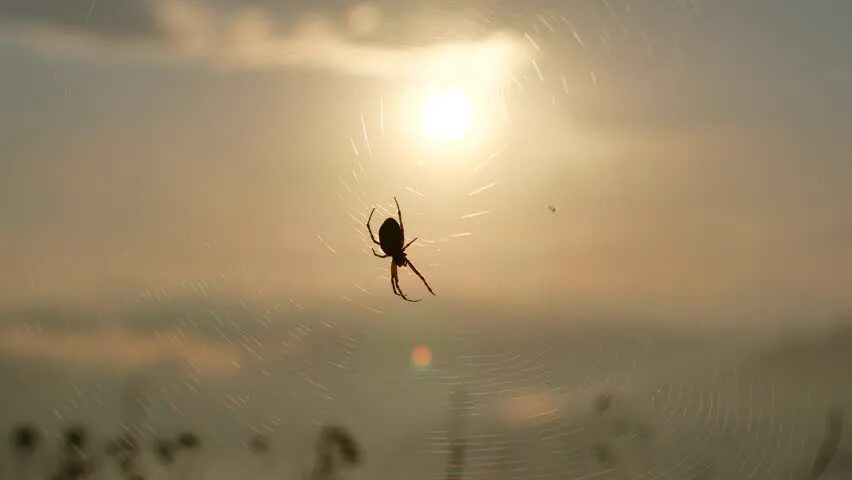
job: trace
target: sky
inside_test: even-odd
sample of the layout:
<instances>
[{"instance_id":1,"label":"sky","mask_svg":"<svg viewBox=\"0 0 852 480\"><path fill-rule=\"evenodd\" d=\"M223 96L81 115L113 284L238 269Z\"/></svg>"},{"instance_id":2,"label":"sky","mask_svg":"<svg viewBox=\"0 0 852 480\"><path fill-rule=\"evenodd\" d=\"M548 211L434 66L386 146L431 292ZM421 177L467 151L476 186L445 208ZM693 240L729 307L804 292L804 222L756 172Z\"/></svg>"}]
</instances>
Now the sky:
<instances>
[{"instance_id":1,"label":"sky","mask_svg":"<svg viewBox=\"0 0 852 480\"><path fill-rule=\"evenodd\" d=\"M470 447L471 478L498 478L502 471L538 479L598 472L587 451L601 433L589 406L600 391L612 391L659 433L657 478L708 478L707 468L726 478L800 478L791 472L809 465L827 407L852 405L846 374L852 282L852 89L852 3L840 0L436 0L292 0L2 0L0 15L0 386L20 396L0 399L0 429L24 417L58 428L70 420L90 421L104 435L128 417L138 389L150 432L200 424L219 447L240 443L246 429L278 435L280 454L310 456L305 438L324 422L344 422L361 435L373 462L354 479L397 472L437 473L436 447L446 446L447 398L461 391L471 394L469 428L481 435ZM434 296L404 267L399 282L413 304L392 295L389 260L374 258L365 224L374 206L373 231L394 212L397 197L409 239L419 238L407 253L438 295ZM612 478L635 478L635 461L624 463ZM746 328L751 335L727 335L729 327ZM426 366L412 352L428 352Z\"/></svg>"},{"instance_id":2,"label":"sky","mask_svg":"<svg viewBox=\"0 0 852 480\"><path fill-rule=\"evenodd\" d=\"M151 290L174 290L188 282L226 278L234 296L257 293L316 304L350 298L380 311L391 299L379 274L390 269L367 253L362 225L372 204L390 208L396 194L410 223L408 235L424 238L412 254L445 302L484 304L503 301L529 308L655 317L840 315L848 311L852 229L848 154L852 64L843 50L852 36L845 27L852 11L844 2L575 1L571 2L198 2L186 0L100 2L64 1L5 1L0 8L0 55L5 66L0 135L3 303L120 303ZM472 133L460 142L445 144L424 137L415 106L423 92L448 87L465 89L475 101ZM402 275L409 291L421 288L407 272Z\"/></svg>"}]
</instances>

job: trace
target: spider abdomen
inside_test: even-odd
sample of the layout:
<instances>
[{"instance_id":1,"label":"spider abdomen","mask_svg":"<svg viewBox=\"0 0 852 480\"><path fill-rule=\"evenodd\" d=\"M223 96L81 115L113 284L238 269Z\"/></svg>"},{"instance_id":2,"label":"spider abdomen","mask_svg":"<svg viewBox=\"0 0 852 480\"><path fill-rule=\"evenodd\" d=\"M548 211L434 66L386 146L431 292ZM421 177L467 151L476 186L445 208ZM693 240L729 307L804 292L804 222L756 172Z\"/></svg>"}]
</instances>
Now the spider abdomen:
<instances>
[{"instance_id":1,"label":"spider abdomen","mask_svg":"<svg viewBox=\"0 0 852 480\"><path fill-rule=\"evenodd\" d=\"M394 218L387 218L382 224L379 230L379 240L381 248L386 254L393 256L401 256L403 243L402 232L399 224Z\"/></svg>"}]
</instances>

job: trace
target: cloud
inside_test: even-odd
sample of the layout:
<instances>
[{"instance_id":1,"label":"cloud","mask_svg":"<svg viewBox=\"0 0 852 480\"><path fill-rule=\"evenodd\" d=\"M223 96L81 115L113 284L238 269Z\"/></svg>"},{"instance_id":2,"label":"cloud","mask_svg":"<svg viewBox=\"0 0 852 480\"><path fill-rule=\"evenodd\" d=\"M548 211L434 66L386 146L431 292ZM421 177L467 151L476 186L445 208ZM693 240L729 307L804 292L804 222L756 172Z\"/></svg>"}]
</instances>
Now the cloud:
<instances>
[{"instance_id":1,"label":"cloud","mask_svg":"<svg viewBox=\"0 0 852 480\"><path fill-rule=\"evenodd\" d=\"M47 331L30 327L11 326L0 329L0 354L20 360L46 361L64 365L72 365L103 370L123 370L171 364L183 364L202 374L215 375L227 374L238 368L239 353L232 347L174 330L156 333L134 332L126 329L108 328L74 332Z\"/></svg>"},{"instance_id":2,"label":"cloud","mask_svg":"<svg viewBox=\"0 0 852 480\"><path fill-rule=\"evenodd\" d=\"M384 15L374 3L362 3L349 9L343 21L337 22L328 14L274 10L251 3L220 3L215 6L196 0L144 0L129 2L92 2L77 0L11 0L0 5L0 31L26 40L30 44L52 51L93 51L116 50L124 55L131 51L155 58L187 58L205 61L220 67L247 69L292 68L323 69L351 75L374 77L472 76L476 78L488 78L529 61L530 47L519 34L509 31L479 31L465 39L449 39L436 43L432 37L393 42L378 33ZM409 21L422 24L423 20L410 15L391 21L395 25ZM448 14L435 15L432 23L440 24Z\"/></svg>"},{"instance_id":3,"label":"cloud","mask_svg":"<svg viewBox=\"0 0 852 480\"><path fill-rule=\"evenodd\" d=\"M157 0L134 1L66 0L4 0L0 5L0 21L7 25L18 24L38 30L47 30L52 29L96 36L128 39L153 37L161 34L157 13L162 3ZM97 15L91 15L96 7Z\"/></svg>"}]
</instances>

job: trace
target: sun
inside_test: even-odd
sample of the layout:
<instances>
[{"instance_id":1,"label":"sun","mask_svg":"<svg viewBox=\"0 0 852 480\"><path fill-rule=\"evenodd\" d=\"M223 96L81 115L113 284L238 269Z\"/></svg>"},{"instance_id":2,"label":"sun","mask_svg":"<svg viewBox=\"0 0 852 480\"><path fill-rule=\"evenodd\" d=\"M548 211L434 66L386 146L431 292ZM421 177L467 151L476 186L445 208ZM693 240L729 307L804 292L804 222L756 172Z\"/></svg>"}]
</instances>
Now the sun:
<instances>
[{"instance_id":1,"label":"sun","mask_svg":"<svg viewBox=\"0 0 852 480\"><path fill-rule=\"evenodd\" d=\"M421 108L421 118L423 129L428 136L437 140L447 141L460 139L470 130L473 114L471 104L467 96L461 90L441 90L428 95L423 102Z\"/></svg>"}]
</instances>

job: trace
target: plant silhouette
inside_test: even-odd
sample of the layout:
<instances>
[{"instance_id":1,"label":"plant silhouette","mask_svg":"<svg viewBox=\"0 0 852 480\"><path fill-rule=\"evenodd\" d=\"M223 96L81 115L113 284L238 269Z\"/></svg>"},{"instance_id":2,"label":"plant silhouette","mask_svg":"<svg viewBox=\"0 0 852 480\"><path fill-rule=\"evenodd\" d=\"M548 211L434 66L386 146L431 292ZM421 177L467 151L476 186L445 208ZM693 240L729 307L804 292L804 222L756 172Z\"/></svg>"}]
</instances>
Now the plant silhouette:
<instances>
[{"instance_id":1,"label":"plant silhouette","mask_svg":"<svg viewBox=\"0 0 852 480\"><path fill-rule=\"evenodd\" d=\"M316 459L311 479L316 480L328 479L337 477L341 468L347 468L359 465L363 459L363 455L359 446L350 432L341 426L326 426L321 432L316 447Z\"/></svg>"},{"instance_id":2,"label":"plant silhouette","mask_svg":"<svg viewBox=\"0 0 852 480\"><path fill-rule=\"evenodd\" d=\"M187 450L198 450L201 446L201 441L198 435L193 432L186 431L188 432L183 432L178 435L177 443L180 448Z\"/></svg>"},{"instance_id":3,"label":"plant silhouette","mask_svg":"<svg viewBox=\"0 0 852 480\"><path fill-rule=\"evenodd\" d=\"M34 425L27 423L14 428L11 434L11 441L13 450L20 455L32 455L37 449L41 439L38 431Z\"/></svg>"},{"instance_id":4,"label":"plant silhouette","mask_svg":"<svg viewBox=\"0 0 852 480\"><path fill-rule=\"evenodd\" d=\"M252 452L258 455L262 455L268 453L269 448L269 444L268 440L264 435L258 434L254 434L249 438L248 445Z\"/></svg>"},{"instance_id":5,"label":"plant silhouette","mask_svg":"<svg viewBox=\"0 0 852 480\"><path fill-rule=\"evenodd\" d=\"M467 446L467 442L464 436L464 420L462 412L464 406L469 400L464 390L454 390L450 399L450 408L451 414L449 428L449 433L450 453L446 469L445 480L461 480L463 476Z\"/></svg>"},{"instance_id":6,"label":"plant silhouette","mask_svg":"<svg viewBox=\"0 0 852 480\"><path fill-rule=\"evenodd\" d=\"M815 480L821 478L837 455L838 449L842 435L843 425L843 415L841 410L835 407L830 409L827 415L826 430L821 444L818 450L811 472L811 478Z\"/></svg>"}]
</instances>

